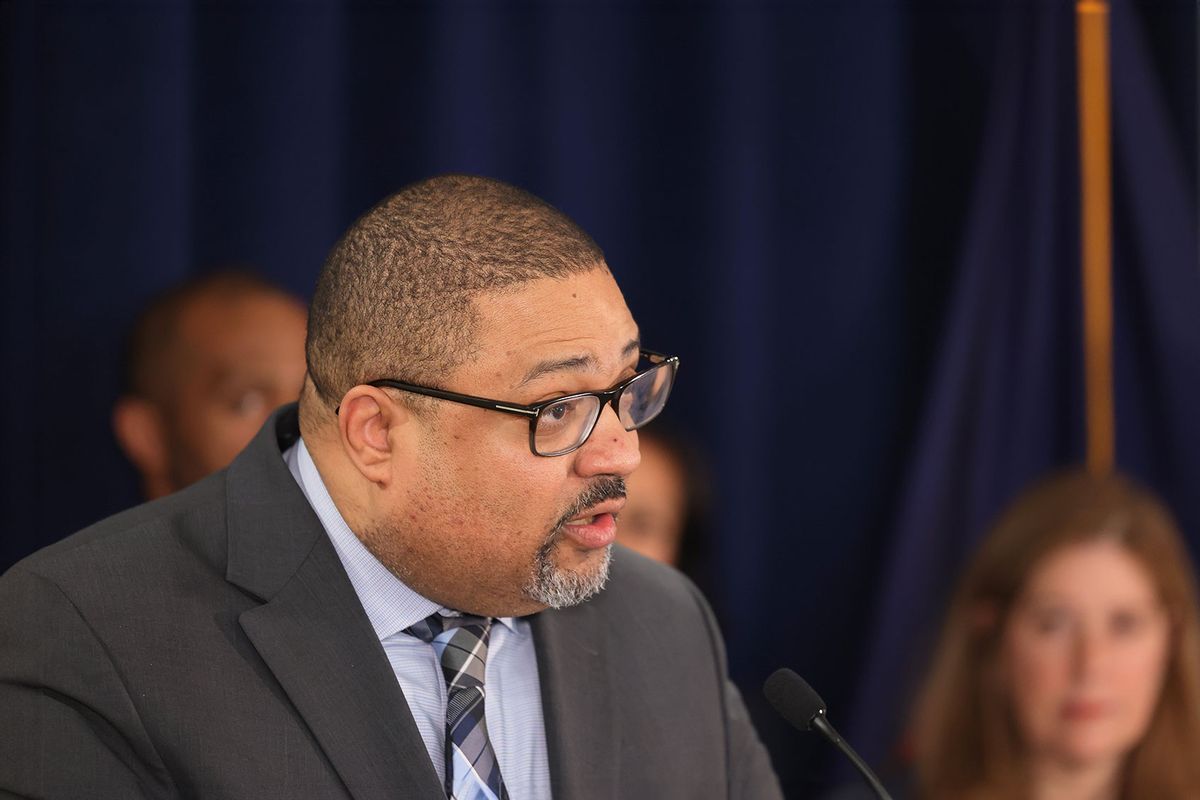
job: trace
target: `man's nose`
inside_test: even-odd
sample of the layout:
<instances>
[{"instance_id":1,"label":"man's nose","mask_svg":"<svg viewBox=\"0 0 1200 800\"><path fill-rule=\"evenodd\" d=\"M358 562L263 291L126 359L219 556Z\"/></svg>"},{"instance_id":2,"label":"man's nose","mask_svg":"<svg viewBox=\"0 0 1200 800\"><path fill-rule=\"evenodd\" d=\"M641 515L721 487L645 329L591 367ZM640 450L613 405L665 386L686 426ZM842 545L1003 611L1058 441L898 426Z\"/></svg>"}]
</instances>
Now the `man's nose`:
<instances>
[{"instance_id":1,"label":"man's nose","mask_svg":"<svg viewBox=\"0 0 1200 800\"><path fill-rule=\"evenodd\" d=\"M612 406L605 405L589 438L576 453L575 470L581 476L611 475L626 476L634 471L640 463L637 431L626 431Z\"/></svg>"}]
</instances>

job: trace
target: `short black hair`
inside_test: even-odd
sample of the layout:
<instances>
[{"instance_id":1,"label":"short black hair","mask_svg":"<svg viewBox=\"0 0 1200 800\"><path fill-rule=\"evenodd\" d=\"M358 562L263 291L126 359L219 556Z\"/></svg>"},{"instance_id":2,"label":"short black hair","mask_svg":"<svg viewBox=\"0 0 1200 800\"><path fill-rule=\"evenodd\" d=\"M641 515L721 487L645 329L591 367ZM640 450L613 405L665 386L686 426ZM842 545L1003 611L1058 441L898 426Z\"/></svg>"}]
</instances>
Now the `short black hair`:
<instances>
[{"instance_id":1,"label":"short black hair","mask_svg":"<svg viewBox=\"0 0 1200 800\"><path fill-rule=\"evenodd\" d=\"M139 314L126 336L122 355L121 376L121 393L154 400L160 398L164 376L173 361L173 349L178 343L178 324L183 313L197 300L210 296L231 298L257 294L291 296L289 292L240 265L212 269L172 287L151 299Z\"/></svg>"},{"instance_id":2,"label":"short black hair","mask_svg":"<svg viewBox=\"0 0 1200 800\"><path fill-rule=\"evenodd\" d=\"M545 277L562 278L603 266L603 253L589 235L563 213L524 190L493 179L466 175L443 175L409 185L387 198L357 220L337 243L322 266L310 308L306 353L311 384L327 405L334 405L354 385L384 377L437 386L439 378L472 358L478 323L471 300L477 294L511 287ZM301 400L302 411L311 397L307 389Z\"/></svg>"}]
</instances>

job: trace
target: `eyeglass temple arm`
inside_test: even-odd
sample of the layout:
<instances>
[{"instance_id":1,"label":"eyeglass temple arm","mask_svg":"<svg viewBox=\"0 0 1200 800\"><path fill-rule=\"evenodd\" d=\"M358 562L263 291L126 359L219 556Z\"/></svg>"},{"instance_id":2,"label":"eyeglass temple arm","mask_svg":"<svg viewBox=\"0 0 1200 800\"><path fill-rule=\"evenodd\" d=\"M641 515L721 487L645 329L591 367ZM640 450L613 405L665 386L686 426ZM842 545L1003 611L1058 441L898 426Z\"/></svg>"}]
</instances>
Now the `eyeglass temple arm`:
<instances>
[{"instance_id":1,"label":"eyeglass temple arm","mask_svg":"<svg viewBox=\"0 0 1200 800\"><path fill-rule=\"evenodd\" d=\"M456 393L451 391L414 385L392 380L382 379L367 384L378 387L389 387L417 394L451 401L478 407L529 417L536 417L538 412L531 408L489 399Z\"/></svg>"}]
</instances>

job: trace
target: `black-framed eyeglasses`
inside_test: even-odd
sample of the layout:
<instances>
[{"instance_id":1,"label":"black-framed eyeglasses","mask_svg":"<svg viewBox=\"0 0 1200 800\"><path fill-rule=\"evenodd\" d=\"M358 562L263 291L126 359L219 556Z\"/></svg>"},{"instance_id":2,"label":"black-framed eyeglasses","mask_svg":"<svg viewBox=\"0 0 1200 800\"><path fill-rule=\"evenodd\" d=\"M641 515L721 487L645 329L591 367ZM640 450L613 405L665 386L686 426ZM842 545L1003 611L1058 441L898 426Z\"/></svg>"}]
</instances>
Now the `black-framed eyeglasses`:
<instances>
[{"instance_id":1,"label":"black-framed eyeglasses","mask_svg":"<svg viewBox=\"0 0 1200 800\"><path fill-rule=\"evenodd\" d=\"M576 393L530 405L511 403L388 379L380 379L368 382L368 386L392 388L421 395L496 411L529 417L529 447L535 455L549 457L565 455L581 447L591 435L605 405L611 404L626 430L636 430L656 418L664 407L673 385L679 362L678 357L642 350L641 357L652 365L606 391Z\"/></svg>"}]
</instances>

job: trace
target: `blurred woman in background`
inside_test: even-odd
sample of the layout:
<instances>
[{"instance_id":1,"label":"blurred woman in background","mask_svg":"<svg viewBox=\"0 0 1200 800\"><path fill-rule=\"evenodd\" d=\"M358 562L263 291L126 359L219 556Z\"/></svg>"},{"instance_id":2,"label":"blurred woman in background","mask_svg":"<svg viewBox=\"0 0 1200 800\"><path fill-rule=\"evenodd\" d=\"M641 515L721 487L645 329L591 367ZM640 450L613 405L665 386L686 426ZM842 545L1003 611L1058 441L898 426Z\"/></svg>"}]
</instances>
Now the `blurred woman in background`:
<instances>
[{"instance_id":1,"label":"blurred woman in background","mask_svg":"<svg viewBox=\"0 0 1200 800\"><path fill-rule=\"evenodd\" d=\"M1185 547L1171 515L1156 497L1122 477L1096 477L1073 471L1050 478L1022 494L992 529L966 572L950 611L927 683L918 702L914 740L919 796L927 799L1036 798L1106 800L1110 798L1200 798L1200 628L1195 580Z\"/></svg>"}]
</instances>

